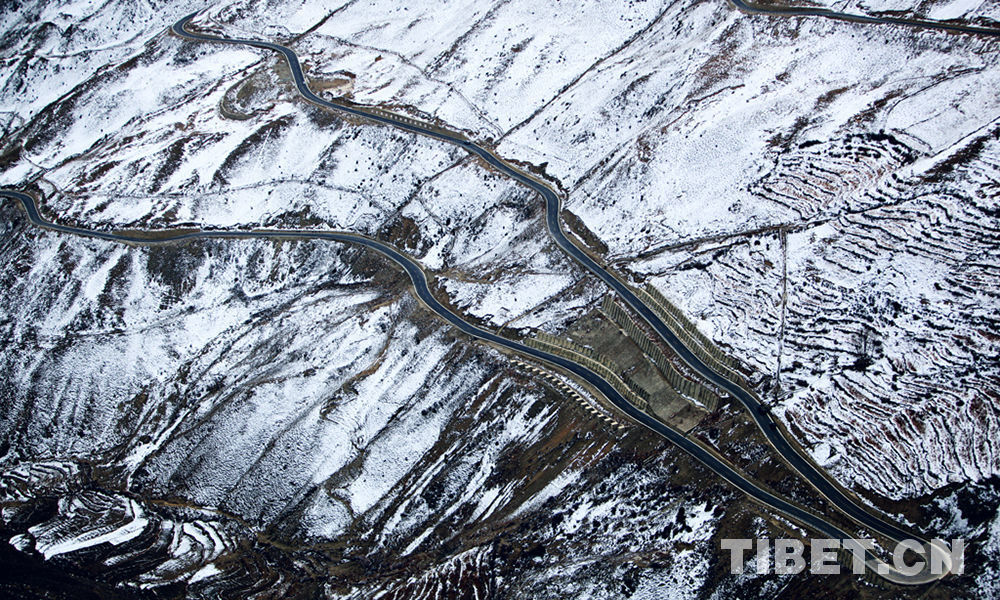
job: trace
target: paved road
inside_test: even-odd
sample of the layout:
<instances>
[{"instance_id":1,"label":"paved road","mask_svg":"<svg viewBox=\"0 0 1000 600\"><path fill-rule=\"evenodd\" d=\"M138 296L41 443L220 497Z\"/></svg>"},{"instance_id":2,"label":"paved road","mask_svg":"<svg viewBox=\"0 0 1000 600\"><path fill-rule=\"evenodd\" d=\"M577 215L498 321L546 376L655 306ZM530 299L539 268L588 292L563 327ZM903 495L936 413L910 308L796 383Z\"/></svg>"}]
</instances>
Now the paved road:
<instances>
[{"instance_id":1,"label":"paved road","mask_svg":"<svg viewBox=\"0 0 1000 600\"><path fill-rule=\"evenodd\" d=\"M741 0L729 0L733 5L741 11L753 14L762 14L780 16L821 17L844 21L869 24L879 24L903 26L993 37L1000 37L1000 30L987 28L928 20L886 16L876 16L847 13L816 7L794 6L771 6L758 4Z\"/></svg>"},{"instance_id":2,"label":"paved road","mask_svg":"<svg viewBox=\"0 0 1000 600\"><path fill-rule=\"evenodd\" d=\"M711 383L723 389L741 402L769 441L783 458L833 504L860 524L895 540L916 539L914 535L860 507L792 447L761 403L748 391L714 371L680 341L665 323L621 281L600 265L567 238L561 226L559 196L552 188L506 162L489 150L455 134L425 127L417 123L403 121L355 107L327 101L317 96L309 89L296 54L286 47L273 43L235 38L225 38L187 31L186 24L199 13L194 13L177 22L171 29L176 35L193 40L252 46L276 51L284 56L298 90L304 98L319 106L360 116L416 133L456 144L476 155L501 172L538 193L544 200L546 208L546 227L556 244L586 269L598 277L610 287L651 326L670 348L694 370Z\"/></svg>"},{"instance_id":3,"label":"paved road","mask_svg":"<svg viewBox=\"0 0 1000 600\"><path fill-rule=\"evenodd\" d=\"M747 479L728 464L681 433L641 411L624 398L611 384L596 373L581 365L561 357L500 336L469 323L442 304L432 295L423 269L414 259L385 243L355 234L307 229L285 230L211 231L189 231L178 233L158 232L155 239L142 235L85 229L53 223L42 217L32 196L16 191L0 190L0 196L20 201L31 223L39 227L67 234L149 246L175 243L181 241L217 239L313 239L359 245L384 255L404 270L410 279L418 298L429 308L456 328L469 335L526 356L555 365L580 377L598 390L620 410L639 423L672 442L735 487L760 503L831 539L849 539L853 536L816 515L776 495ZM929 575L915 578L895 578L899 584L922 584L938 579ZM876 558L869 556L870 568L877 568Z\"/></svg>"},{"instance_id":4,"label":"paved road","mask_svg":"<svg viewBox=\"0 0 1000 600\"><path fill-rule=\"evenodd\" d=\"M785 438L783 432L753 394L713 370L682 342L659 317L620 280L569 240L561 227L559 194L547 184L505 161L488 149L472 142L461 135L424 124L362 107L329 102L310 91L296 54L288 48L274 43L236 38L228 38L188 31L185 26L199 13L194 13L179 20L171 29L178 36L192 40L250 46L267 49L280 53L288 65L296 88L306 100L318 106L359 116L395 127L455 144L476 155L499 171L538 193L544 200L546 208L546 226L555 243L582 266L603 281L649 324L669 347L696 372L740 401L771 444L789 465L818 490L829 502L862 526L896 541L921 538L860 506L808 460ZM802 9L804 14L821 13L828 16L840 17L839 13ZM737 0L737 7L753 10L755 6ZM894 23L891 19L873 19L877 22ZM907 26L915 23L901 22Z\"/></svg>"},{"instance_id":5,"label":"paved road","mask_svg":"<svg viewBox=\"0 0 1000 600\"><path fill-rule=\"evenodd\" d=\"M547 229L557 245L584 267L607 284L646 321L668 346L704 378L738 399L779 454L837 508L868 529L895 540L920 538L859 506L790 444L765 409L752 393L715 372L679 340L660 318L623 283L569 240L563 231L559 217L560 198L551 187L508 163L493 153L458 134L402 117L396 117L361 107L329 102L319 97L309 89L297 57L293 51L281 45L255 40L221 37L188 31L185 26L198 13L192 13L171 27L173 34L192 40L251 46L279 52L285 58L298 91L307 101L322 107L351 114L459 145L513 179L537 192L545 200ZM457 328L474 337L563 368L587 381L630 417L679 446L750 497L828 537L846 539L853 537L825 520L757 486L714 455L679 432L644 413L631 404L600 376L579 364L507 339L470 324L438 302L430 293L424 273L414 260L386 244L354 234L307 230L282 231L264 230L237 232L210 231L182 233L152 241L141 236L84 230L50 223L41 218L30 196L13 192L0 192L4 196L19 199L34 224L61 232L141 244L165 243L188 239L231 238L300 238L321 239L362 245L381 253L400 265L408 274L420 299L432 310ZM766 9L737 0L732 0L740 10L802 16L816 15L866 22L891 23L959 31L997 35L996 31L888 18L860 17L818 9ZM896 576L891 570L887 579L910 584L933 581L939 577L928 574L911 577Z\"/></svg>"}]
</instances>

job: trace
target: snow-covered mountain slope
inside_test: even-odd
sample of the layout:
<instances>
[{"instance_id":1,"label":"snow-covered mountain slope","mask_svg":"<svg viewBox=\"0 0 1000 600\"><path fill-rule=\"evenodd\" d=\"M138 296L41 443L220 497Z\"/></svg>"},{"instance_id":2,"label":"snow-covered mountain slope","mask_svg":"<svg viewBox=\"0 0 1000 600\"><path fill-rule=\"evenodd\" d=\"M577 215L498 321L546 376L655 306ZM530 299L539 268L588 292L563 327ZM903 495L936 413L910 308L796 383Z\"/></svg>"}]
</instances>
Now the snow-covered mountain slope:
<instances>
[{"instance_id":1,"label":"snow-covered mountain slope","mask_svg":"<svg viewBox=\"0 0 1000 600\"><path fill-rule=\"evenodd\" d=\"M667 447L635 429L618 435L495 351L457 335L413 300L401 272L361 250L317 242L212 241L149 249L33 231L13 206L3 206L0 414L3 532L20 552L71 566L79 576L134 591L145 587L191 595L431 597L472 590L481 597L772 597L788 579L727 576L715 538L787 531ZM413 3L249 0L209 5L199 22L231 35L282 41L299 53L313 82L347 81L352 99L435 120L497 145L500 155L541 167L567 194L574 229L636 283L653 282L720 345L757 370L754 382L804 446L845 485L893 511L913 510L954 533L983 541L971 565L982 595L996 593L996 500L988 486L998 473L996 297L998 42L969 36L824 21L742 15L725 2L479 2ZM283 63L268 52L177 39L165 27L204 3L84 1L2 7L0 184L44 191L43 212L58 220L97 228L306 227L355 231L389 241L422 260L451 304L489 327L557 332L595 306L605 291L548 242L539 200L450 145L320 111L297 98ZM932 18L993 19L995 8L974 3L854 2L845 11L906 10ZM864 582L793 579L794 590L864 587ZM968 578L947 589L972 589Z\"/></svg>"}]
</instances>

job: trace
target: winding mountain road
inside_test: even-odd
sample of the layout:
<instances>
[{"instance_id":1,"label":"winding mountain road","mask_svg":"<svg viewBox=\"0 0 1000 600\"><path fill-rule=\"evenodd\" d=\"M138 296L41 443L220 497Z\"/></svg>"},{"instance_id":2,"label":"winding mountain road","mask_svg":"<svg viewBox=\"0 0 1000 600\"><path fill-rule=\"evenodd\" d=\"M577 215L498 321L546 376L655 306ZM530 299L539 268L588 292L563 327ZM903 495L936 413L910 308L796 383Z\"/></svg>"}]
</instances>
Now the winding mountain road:
<instances>
[{"instance_id":1,"label":"winding mountain road","mask_svg":"<svg viewBox=\"0 0 1000 600\"><path fill-rule=\"evenodd\" d=\"M199 41L249 46L275 51L284 57L298 92L309 102L320 107L358 116L405 130L455 144L480 158L500 172L538 193L544 199L546 227L554 242L580 265L603 281L643 318L669 347L700 376L739 400L768 441L785 461L835 507L856 522L874 532L896 541L922 538L866 510L816 467L785 438L782 430L753 393L713 370L679 339L675 333L622 280L600 265L568 238L562 228L560 217L561 199L554 188L506 161L487 148L474 143L461 134L382 111L361 106L324 100L310 90L297 55L291 49L275 43L237 38L227 38L187 30L187 24L200 13L196 12L179 20L171 29L179 37ZM679 445L707 465L710 454L673 429L639 410L615 392L609 399L626 414ZM567 363L586 370L587 376L569 368L608 395L605 387L614 392L609 384L594 373L565 359L553 360L554 355L540 356L537 350L526 354L566 368ZM519 352L523 346L481 330L471 333L464 328L473 326L463 322L459 328L477 337L502 345ZM834 525L825 521L819 529L815 516L804 522L800 513L795 519L826 535ZM712 469L731 482L734 475L750 487L758 489L726 465L726 475L709 465ZM782 500L783 506L764 502L776 510L791 516L787 510L790 504ZM839 539L852 538L840 530ZM449 312L448 320L460 319ZM602 386L595 385L593 378L600 379ZM929 542L920 540L927 547Z\"/></svg>"},{"instance_id":2,"label":"winding mountain road","mask_svg":"<svg viewBox=\"0 0 1000 600\"><path fill-rule=\"evenodd\" d=\"M545 201L547 230L556 244L579 264L606 283L699 375L739 400L779 455L838 509L864 527L893 540L917 539L933 552L941 552L942 560L948 566L947 552L861 507L790 443L754 394L714 371L691 350L663 322L623 281L595 261L565 235L560 222L560 195L551 187L459 133L377 109L327 101L314 94L309 88L297 56L287 47L264 41L219 37L186 29L196 12L176 22L170 29L175 35L190 40L250 46L281 53L288 65L297 90L306 101L323 108L354 115L461 146L507 176L538 193ZM826 537L846 540L854 537L818 515L767 490L741 474L727 462L693 440L635 407L604 378L580 364L501 336L471 324L439 302L430 291L426 274L413 258L382 242L356 234L312 229L158 232L155 238L139 233L99 231L57 224L42 217L32 196L16 191L0 190L0 196L19 201L33 225L58 232L133 244L152 245L202 239L316 239L358 245L380 253L401 267L411 280L417 297L430 309L463 333L507 350L554 365L586 381L629 417L675 444L752 499ZM794 7L767 7L738 0L730 0L741 11L787 16L817 16L856 22L901 25L1000 37L1000 30L900 18L854 15L816 8ZM932 582L947 574L932 574L926 570L916 575L903 575L868 552L866 566L892 582L912 585Z\"/></svg>"},{"instance_id":3,"label":"winding mountain road","mask_svg":"<svg viewBox=\"0 0 1000 600\"><path fill-rule=\"evenodd\" d=\"M788 17L819 17L856 23L892 25L943 31L955 33L1000 37L1000 30L924 19L884 16L876 16L841 12L818 7L796 6L776 6L759 4L742 0L729 0L739 10L746 13Z\"/></svg>"},{"instance_id":4,"label":"winding mountain road","mask_svg":"<svg viewBox=\"0 0 1000 600\"><path fill-rule=\"evenodd\" d=\"M586 367L561 357L500 336L467 322L436 299L430 291L426 274L414 259L385 243L355 234L320 230L298 229L294 230L200 231L169 232L158 231L155 238L146 235L93 230L54 223L42 217L32 196L12 190L0 190L0 196L19 201L32 224L41 228L62 233L111 241L150 246L168 244L183 241L219 239L261 239L272 240L293 239L322 240L359 245L382 254L403 269L412 282L416 295L427 307L456 328L471 336L525 356L552 364L576 375L594 387L619 409L637 422L662 436L693 456L712 471L756 501L831 539L852 539L853 536L809 511L780 497L749 480L728 464L680 432L662 423L635 407L618 392L611 383ZM921 584L937 580L934 576L906 577L893 577L891 570L888 578L896 583ZM868 567L875 571L882 562L868 553Z\"/></svg>"}]
</instances>

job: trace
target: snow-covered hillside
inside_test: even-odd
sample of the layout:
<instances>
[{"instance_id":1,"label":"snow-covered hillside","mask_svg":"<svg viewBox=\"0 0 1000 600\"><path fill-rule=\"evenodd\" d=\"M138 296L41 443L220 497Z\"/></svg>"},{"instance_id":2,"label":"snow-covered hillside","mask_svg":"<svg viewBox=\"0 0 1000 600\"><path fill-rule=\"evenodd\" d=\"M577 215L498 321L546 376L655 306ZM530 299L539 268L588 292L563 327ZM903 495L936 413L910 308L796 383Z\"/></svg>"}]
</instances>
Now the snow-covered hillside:
<instances>
[{"instance_id":1,"label":"snow-covered hillside","mask_svg":"<svg viewBox=\"0 0 1000 600\"><path fill-rule=\"evenodd\" d=\"M997 505L991 487L1000 473L997 290L1000 41L980 37L822 20L743 15L725 1L442 2L255 0L213 3L64 1L1 7L0 185L43 192L42 212L57 220L94 228L320 228L358 232L388 241L420 259L452 305L488 327L558 332L597 305L605 290L548 241L539 199L451 145L322 111L299 100L283 63L271 52L181 40L165 29L183 15L205 8L197 23L228 35L280 41L298 52L312 81L348 80L351 99L442 122L496 148L503 157L534 165L569 193L564 207L588 230L587 242L636 283L652 282L720 345L757 371L753 380L803 446L844 485L890 510L915 510L953 533L984 541L973 567L982 595L996 594ZM74 576L127 590L177 588L192 596L434 597L472 590L480 597L773 597L782 578L730 578L714 540L724 534L780 536L783 528L665 444L636 429L617 434L491 349L457 334L415 301L400 270L360 249L319 242L211 241L146 249L37 231L8 203L1 209L0 487L4 535L19 552L72 566ZM988 2L836 2L839 11L888 11L985 23L1000 16Z\"/></svg>"}]
</instances>

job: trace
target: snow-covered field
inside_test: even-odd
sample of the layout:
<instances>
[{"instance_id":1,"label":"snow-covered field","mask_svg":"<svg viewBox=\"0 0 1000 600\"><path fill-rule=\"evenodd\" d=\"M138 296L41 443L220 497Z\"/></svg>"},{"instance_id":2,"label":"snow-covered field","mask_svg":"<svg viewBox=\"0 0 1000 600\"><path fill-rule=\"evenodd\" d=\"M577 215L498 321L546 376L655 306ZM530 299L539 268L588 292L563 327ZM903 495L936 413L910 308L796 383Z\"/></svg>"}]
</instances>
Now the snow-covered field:
<instances>
[{"instance_id":1,"label":"snow-covered field","mask_svg":"<svg viewBox=\"0 0 1000 600\"><path fill-rule=\"evenodd\" d=\"M867 496L924 502L984 485L999 474L997 286L1000 42L959 35L826 21L742 15L725 2L444 2L250 0L212 4L199 20L222 32L289 43L315 79L350 73L353 99L437 120L495 145L503 156L540 166L570 194L565 204L604 245L615 268L656 285L717 342L756 370L754 380L805 447L844 484ZM414 302L399 271L357 249L307 242L213 242L150 250L27 230L13 208L3 209L0 382L1 465L6 475L49 459L67 481L49 518L18 531L14 546L50 557L89 556L103 548L156 548L166 559L143 572L114 575L130 585L159 585L180 577L202 595L244 585L254 572L294 573L312 560L296 553L289 563L219 560L241 544L333 544L342 559L413 560L413 573L324 589L329 596L372 597L380 591L413 597L458 587L487 591L503 549L490 541L508 529L524 547L553 542L506 565L524 593L536 597L607 597L708 596L717 576L711 544L723 515L690 488L659 495L675 475L663 462L646 463L639 433L619 439L533 381L517 377L501 354L458 337ZM354 231L385 239L422 260L452 304L491 327L558 331L594 306L604 292L546 239L539 200L449 145L383 127L339 119L298 100L277 57L263 51L184 41L165 33L166 26L204 4L179 1L154 4L64 0L0 8L0 125L0 186L37 186L52 217L90 227L307 227ZM815 2L850 12L900 11L937 19L998 20L996 5L967 1L919 2ZM982 556L996 556L996 506L964 531L986 539ZM19 484L3 494L27 506L41 493ZM148 499L176 500L197 513L169 514ZM980 593L996 593L996 572L985 570ZM226 529L221 542L201 540L205 527ZM111 474L76 470L94 462L110 466ZM283 575L274 588L301 594ZM229 101L246 114L236 118L222 109ZM672 551L650 560L659 540Z\"/></svg>"}]
</instances>

